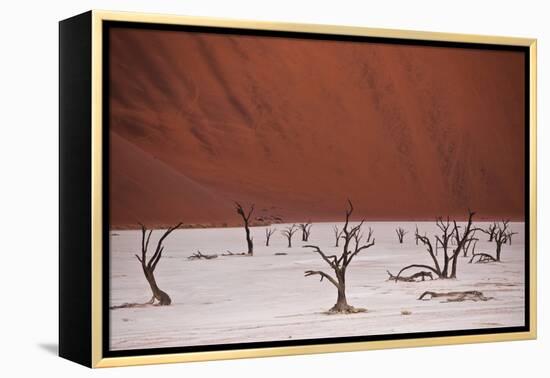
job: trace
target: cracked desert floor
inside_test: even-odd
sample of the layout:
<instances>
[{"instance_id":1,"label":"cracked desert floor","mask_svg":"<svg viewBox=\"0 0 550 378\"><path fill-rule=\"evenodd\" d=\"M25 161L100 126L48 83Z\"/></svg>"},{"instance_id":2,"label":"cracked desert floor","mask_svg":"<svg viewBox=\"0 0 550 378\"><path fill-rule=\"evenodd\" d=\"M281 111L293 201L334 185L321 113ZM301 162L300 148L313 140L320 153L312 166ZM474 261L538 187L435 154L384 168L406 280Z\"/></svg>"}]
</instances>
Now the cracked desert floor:
<instances>
[{"instance_id":1,"label":"cracked desert floor","mask_svg":"<svg viewBox=\"0 0 550 378\"><path fill-rule=\"evenodd\" d=\"M228 250L237 253L245 250L244 228L183 229L174 231L166 240L164 255L155 272L158 286L172 297L172 306L151 306L110 310L110 350L121 350L285 340L313 339L335 337L523 326L525 318L525 279L524 224L520 222L511 223L511 229L516 232L512 244L503 246L502 263L468 264L469 258L460 256L457 279L409 283L389 281L387 271L396 274L400 268L412 263L430 263L430 258L424 246L416 244L414 238L415 225L432 238L436 229L434 222L367 222L365 226L374 228L375 246L364 251L349 266L347 276L347 300L352 306L366 308L367 312L348 315L328 315L324 312L336 302L336 289L326 280L319 282L319 276L304 277L304 271L312 269L332 273L319 255L302 245L316 244L328 254L338 254L342 251L334 246L333 223L314 223L309 243L302 242L300 231L293 237L293 248L287 248L287 241L279 232L287 225L279 224L269 247L265 247L264 227L251 228L255 246L254 257L220 256ZM110 272L110 305L148 301L152 294L134 255L140 251L141 231L111 231ZM449 291L478 290L491 299L487 301L446 302L436 299L422 301L417 298L426 290L440 292ZM487 242L487 235L479 233L476 251L494 254L496 244ZM189 260L188 256L198 250L206 254L220 254L218 258L210 260ZM403 245L398 243L395 229L400 225L408 231ZM161 231L154 231L150 244L155 245ZM476 222L476 227L486 227L488 223Z\"/></svg>"}]
</instances>

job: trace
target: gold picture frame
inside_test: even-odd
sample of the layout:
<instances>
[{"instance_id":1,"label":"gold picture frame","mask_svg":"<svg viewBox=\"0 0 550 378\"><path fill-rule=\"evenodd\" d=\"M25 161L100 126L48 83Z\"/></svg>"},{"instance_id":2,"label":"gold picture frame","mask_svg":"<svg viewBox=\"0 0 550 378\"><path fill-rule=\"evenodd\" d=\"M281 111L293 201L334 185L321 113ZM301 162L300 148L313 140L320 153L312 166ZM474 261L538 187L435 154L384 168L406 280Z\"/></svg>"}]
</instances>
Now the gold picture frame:
<instances>
[{"instance_id":1,"label":"gold picture frame","mask_svg":"<svg viewBox=\"0 0 550 378\"><path fill-rule=\"evenodd\" d=\"M61 22L61 64L60 68L62 93L64 88L63 79L65 64L62 57L71 58L72 51L78 51L78 41L71 41L66 35L76 30L85 31L89 37L89 45L85 45L91 58L89 84L84 90L91 90L89 108L89 128L83 127L90 142L89 170L90 196L89 204L90 228L78 231L88 234L90 244L81 247L90 250L85 261L73 262L64 249L65 242L61 243L60 296L60 355L91 367L106 367L273 356L424 346L535 339L537 334L536 261L536 204L537 200L536 161L536 81L536 39L369 28L361 27L253 21L138 13L95 11ZM250 349L238 349L115 357L105 357L103 351L105 339L103 319L103 312L105 288L103 284L103 266L104 211L103 202L104 182L103 103L103 25L112 21L119 22L243 29L284 32L291 32L399 39L404 40L519 46L528 49L529 59L529 164L529 216L530 234L525 238L529 240L529 330L522 332L466 335L357 342L349 342L292 346L263 347ZM91 310L89 316L82 319L83 324L68 326L69 320L78 316L67 302L75 295L68 286L73 286L75 290L82 287L72 281L68 268L76 272L89 271L85 279L90 278L89 294L84 294L82 299L86 304L83 311ZM89 333L90 349L82 353L73 352L77 330ZM82 101L78 96L71 98L61 95L60 110L62 114L72 101ZM70 227L77 227L67 217L61 232L70 232ZM62 135L65 129L63 123L71 120L69 115L61 120ZM64 214L63 206L71 205L68 199L66 205L62 203L61 218ZM73 201L86 194L74 194ZM80 25L78 17L85 19L84 26ZM67 176L71 173L67 167Z\"/></svg>"}]
</instances>

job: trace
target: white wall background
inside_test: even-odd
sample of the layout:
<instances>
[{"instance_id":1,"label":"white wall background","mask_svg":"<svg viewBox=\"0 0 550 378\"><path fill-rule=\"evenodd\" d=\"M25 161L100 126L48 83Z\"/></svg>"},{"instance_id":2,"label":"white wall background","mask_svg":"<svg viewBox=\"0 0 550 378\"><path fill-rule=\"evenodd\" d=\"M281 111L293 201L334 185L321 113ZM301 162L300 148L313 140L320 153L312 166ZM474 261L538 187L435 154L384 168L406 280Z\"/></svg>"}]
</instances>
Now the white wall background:
<instances>
[{"instance_id":1,"label":"white wall background","mask_svg":"<svg viewBox=\"0 0 550 378\"><path fill-rule=\"evenodd\" d=\"M467 376L534 377L548 375L550 350L548 322L548 299L550 280L544 273L549 267L547 234L549 227L549 175L546 166L550 159L548 122L549 106L550 29L545 1L481 1L477 0L445 1L402 0L354 1L340 0L324 1L274 0L268 1L212 0L147 1L143 0L50 2L21 0L2 3L0 75L1 106L0 115L0 194L0 272L0 375L7 377L59 374L74 377L94 375L104 377L122 376L141 377L252 376L256 377L305 376L391 376L414 377L440 373L450 378ZM55 356L57 338L58 154L58 76L58 20L91 9L124 10L310 23L321 23L465 33L535 37L539 39L538 75L539 207L539 339L535 341L392 350L142 367L104 370L92 372Z\"/></svg>"}]
</instances>

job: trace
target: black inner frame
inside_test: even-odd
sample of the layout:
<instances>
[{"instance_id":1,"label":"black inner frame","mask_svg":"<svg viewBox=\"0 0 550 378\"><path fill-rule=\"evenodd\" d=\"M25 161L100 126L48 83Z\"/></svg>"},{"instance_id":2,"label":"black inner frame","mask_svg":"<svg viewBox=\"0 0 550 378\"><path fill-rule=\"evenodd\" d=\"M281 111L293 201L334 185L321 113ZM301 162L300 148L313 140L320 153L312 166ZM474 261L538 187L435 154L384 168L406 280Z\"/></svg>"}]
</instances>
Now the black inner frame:
<instances>
[{"instance_id":1,"label":"black inner frame","mask_svg":"<svg viewBox=\"0 0 550 378\"><path fill-rule=\"evenodd\" d=\"M103 322L102 337L103 342L102 349L103 357L118 357L228 350L294 346L392 340L474 335L499 334L517 332L528 332L530 328L530 196L530 62L529 47L491 44L435 41L377 37L339 35L299 32L273 31L231 28L177 25L116 21L103 21L102 28L103 37L102 56L102 65L103 69L102 84L103 164L102 162L103 182L102 192L103 232L102 249L103 253L102 302L102 318ZM109 313L110 281L109 277L110 267L110 236L109 229L110 221L109 174L110 170L109 151L109 120L110 116L109 99L110 90L109 85L110 70L109 61L109 31L113 28L124 28L226 34L322 40L345 41L456 48L511 51L523 52L525 60L524 68L525 96L525 168L524 210L525 242L525 278L525 317L524 326L408 333L310 339L206 345L122 350L113 351L109 349L110 337L110 320Z\"/></svg>"}]
</instances>

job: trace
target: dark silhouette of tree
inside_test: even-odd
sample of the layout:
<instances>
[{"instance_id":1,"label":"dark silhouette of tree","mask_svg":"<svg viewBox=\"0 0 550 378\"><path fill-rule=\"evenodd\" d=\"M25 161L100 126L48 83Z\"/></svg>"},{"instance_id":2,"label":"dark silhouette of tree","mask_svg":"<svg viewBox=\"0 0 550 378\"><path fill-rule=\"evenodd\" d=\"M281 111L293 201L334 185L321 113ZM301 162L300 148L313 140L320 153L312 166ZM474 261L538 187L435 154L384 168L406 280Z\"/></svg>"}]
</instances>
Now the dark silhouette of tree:
<instances>
[{"instance_id":1,"label":"dark silhouette of tree","mask_svg":"<svg viewBox=\"0 0 550 378\"><path fill-rule=\"evenodd\" d=\"M243 220L246 235L247 247L247 254L251 256L253 255L253 239L250 232L250 219L252 214L254 210L254 205L253 203L246 214L241 204L235 201L235 208L237 212Z\"/></svg>"},{"instance_id":2,"label":"dark silhouette of tree","mask_svg":"<svg viewBox=\"0 0 550 378\"><path fill-rule=\"evenodd\" d=\"M343 230L339 230L338 226L334 225L333 228L333 230L335 238L335 247L339 247L339 241L342 236L343 232Z\"/></svg>"},{"instance_id":3,"label":"dark silhouette of tree","mask_svg":"<svg viewBox=\"0 0 550 378\"><path fill-rule=\"evenodd\" d=\"M462 302L468 300L476 302L479 301L487 301L495 298L492 297L486 297L482 292L473 290L469 290L467 291L439 292L425 291L417 300L430 300L436 298L447 298L446 302Z\"/></svg>"},{"instance_id":4,"label":"dark silhouette of tree","mask_svg":"<svg viewBox=\"0 0 550 378\"><path fill-rule=\"evenodd\" d=\"M507 234L507 238L509 246L510 245L512 245L512 239L513 235L519 234L516 232L509 231Z\"/></svg>"},{"instance_id":5,"label":"dark silhouette of tree","mask_svg":"<svg viewBox=\"0 0 550 378\"><path fill-rule=\"evenodd\" d=\"M346 294L346 276L347 268L354 258L362 251L373 246L375 243L373 236L373 232L370 228L364 243L361 242L363 238L361 231L364 221L355 226L350 226L349 221L354 209L351 201L348 200L349 207L346 211L345 219L346 218L341 237L344 242L340 256L334 255L327 255L318 246L312 245L307 245L303 248L312 248L330 267L334 272L334 276L322 271L317 271L311 270L305 271L305 276L320 275L321 281L325 278L337 288L337 299L336 304L328 311L335 313L352 313L365 310L361 309L357 309L347 303Z\"/></svg>"},{"instance_id":6,"label":"dark silhouette of tree","mask_svg":"<svg viewBox=\"0 0 550 378\"><path fill-rule=\"evenodd\" d=\"M288 227L282 231L280 232L287 238L288 244L288 248L291 248L292 246L292 238L294 234L298 231L298 229L294 223L293 225Z\"/></svg>"},{"instance_id":7,"label":"dark silhouette of tree","mask_svg":"<svg viewBox=\"0 0 550 378\"><path fill-rule=\"evenodd\" d=\"M399 277L393 276L387 269L388 276L389 276L388 280L392 280L404 282L412 282L425 281L427 277L431 279L429 280L433 280L433 277L432 272L428 272L422 271L415 273L410 276L403 276Z\"/></svg>"},{"instance_id":8,"label":"dark silhouette of tree","mask_svg":"<svg viewBox=\"0 0 550 378\"><path fill-rule=\"evenodd\" d=\"M457 248L459 248L464 252L462 256L467 257L468 251L473 240L478 240L476 239L475 238L475 233L481 229L477 228L473 228L469 237L466 241L465 243L460 244L460 233L458 232L453 232L453 237L451 240L453 245L457 246ZM456 230L460 229L459 225ZM460 249L456 252L460 253Z\"/></svg>"},{"instance_id":9,"label":"dark silhouette of tree","mask_svg":"<svg viewBox=\"0 0 550 378\"><path fill-rule=\"evenodd\" d=\"M496 222L494 222L486 229L477 229L480 231L488 235L489 237L488 241L491 242L493 242L497 226Z\"/></svg>"},{"instance_id":10,"label":"dark silhouette of tree","mask_svg":"<svg viewBox=\"0 0 550 378\"><path fill-rule=\"evenodd\" d=\"M309 239L311 231L312 224L309 222L308 223L300 224L299 225L300 228L302 232L302 241L306 241L305 242L309 241Z\"/></svg>"},{"instance_id":11,"label":"dark silhouette of tree","mask_svg":"<svg viewBox=\"0 0 550 378\"><path fill-rule=\"evenodd\" d=\"M472 262L479 263L485 263L496 262L496 259L491 255L487 253L476 253L475 248L476 250L477 238L473 246L471 260L470 258L469 263L474 263Z\"/></svg>"},{"instance_id":12,"label":"dark silhouette of tree","mask_svg":"<svg viewBox=\"0 0 550 378\"><path fill-rule=\"evenodd\" d=\"M266 240L265 246L269 246L270 240L271 237L276 230L276 228L266 228L265 230Z\"/></svg>"},{"instance_id":13,"label":"dark silhouette of tree","mask_svg":"<svg viewBox=\"0 0 550 378\"><path fill-rule=\"evenodd\" d=\"M215 259L219 256L216 254L204 254L199 250L196 251L198 252L191 254L193 255L188 256L188 260L202 260L200 259L208 260Z\"/></svg>"},{"instance_id":14,"label":"dark silhouette of tree","mask_svg":"<svg viewBox=\"0 0 550 378\"><path fill-rule=\"evenodd\" d=\"M161 237L157 243L155 251L151 257L147 260L147 255L149 243L153 230L147 231L146 227L142 224L140 224L142 232L141 251L141 255L136 254L135 256L141 264L142 269L146 279L149 284L153 294L149 304L154 304L155 300L158 300L158 305L162 306L171 305L171 299L168 294L160 289L157 284L154 274L155 269L162 256L164 249L163 242L174 230L180 227L183 223L178 223L176 226L168 228Z\"/></svg>"},{"instance_id":15,"label":"dark silhouette of tree","mask_svg":"<svg viewBox=\"0 0 550 378\"><path fill-rule=\"evenodd\" d=\"M456 220L453 223L454 227L453 231L455 236L456 244L456 248L453 252L451 259L452 260L451 267L450 278L456 278L458 258L460 251L463 250L466 244L472 236L471 236L473 232L475 235L475 228L473 228L473 216L476 214L468 209L469 215L467 224L464 228L464 232L460 233L460 226L458 226Z\"/></svg>"},{"instance_id":16,"label":"dark silhouette of tree","mask_svg":"<svg viewBox=\"0 0 550 378\"><path fill-rule=\"evenodd\" d=\"M493 239L496 245L496 261L500 262L501 260L501 254L503 243L504 245L507 241L508 237L508 230L509 222L509 220L502 221L502 224L498 223L496 229L494 233L494 237Z\"/></svg>"},{"instance_id":17,"label":"dark silhouette of tree","mask_svg":"<svg viewBox=\"0 0 550 378\"><path fill-rule=\"evenodd\" d=\"M399 227L395 230L398 237L398 240L400 244L402 244L404 240L404 237L407 232L406 230L401 227Z\"/></svg>"},{"instance_id":18,"label":"dark silhouette of tree","mask_svg":"<svg viewBox=\"0 0 550 378\"><path fill-rule=\"evenodd\" d=\"M468 254L472 247L473 245L475 248L475 243L480 240L479 239L475 237L475 232L479 229L474 229L470 238L468 239L463 248L463 257L468 257Z\"/></svg>"},{"instance_id":19,"label":"dark silhouette of tree","mask_svg":"<svg viewBox=\"0 0 550 378\"><path fill-rule=\"evenodd\" d=\"M443 260L442 265L437 256L431 240L426 235L422 236L417 233L415 236L426 248L432 260L433 265L419 264L412 264L402 268L395 277L400 277L403 272L412 268L421 269L427 269L435 273L439 279L456 278L457 270L458 255L465 245L470 240L472 232L476 229L472 228L474 212L470 211L467 224L462 232L456 221L451 222L448 217L445 221L442 217L436 219L436 225L440 231L439 235L435 235L435 242L443 252ZM456 248L451 247L451 241L453 237L456 243Z\"/></svg>"},{"instance_id":20,"label":"dark silhouette of tree","mask_svg":"<svg viewBox=\"0 0 550 378\"><path fill-rule=\"evenodd\" d=\"M496 262L500 262L501 260L502 247L507 243L511 243L510 238L515 234L509 230L509 220L505 220L501 222L495 222L494 225L493 240L496 245L496 251L495 256L488 253L473 253L471 258L469 262L482 263Z\"/></svg>"}]
</instances>

